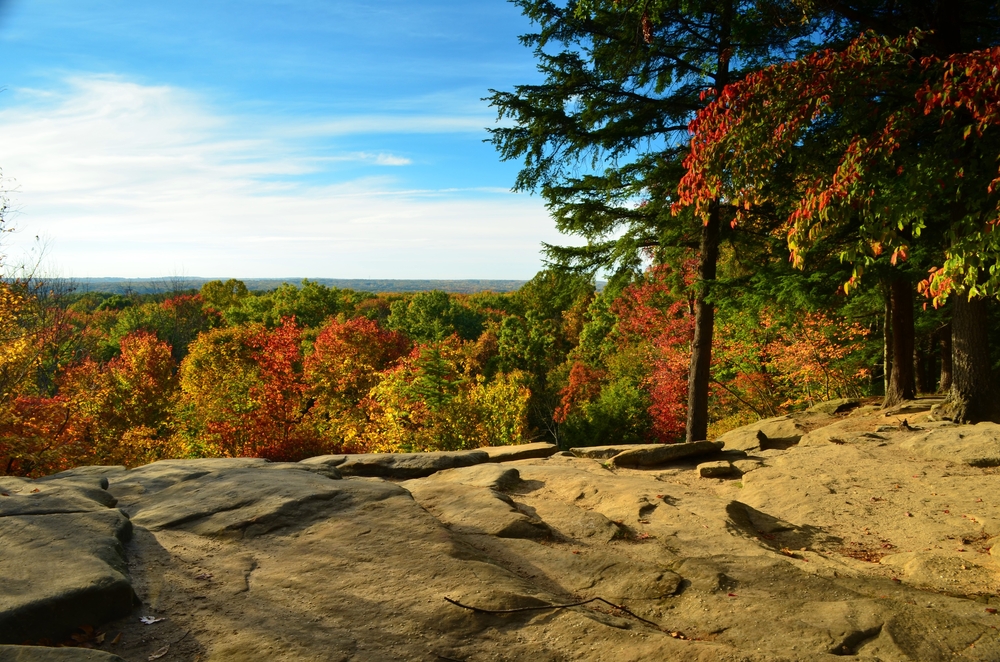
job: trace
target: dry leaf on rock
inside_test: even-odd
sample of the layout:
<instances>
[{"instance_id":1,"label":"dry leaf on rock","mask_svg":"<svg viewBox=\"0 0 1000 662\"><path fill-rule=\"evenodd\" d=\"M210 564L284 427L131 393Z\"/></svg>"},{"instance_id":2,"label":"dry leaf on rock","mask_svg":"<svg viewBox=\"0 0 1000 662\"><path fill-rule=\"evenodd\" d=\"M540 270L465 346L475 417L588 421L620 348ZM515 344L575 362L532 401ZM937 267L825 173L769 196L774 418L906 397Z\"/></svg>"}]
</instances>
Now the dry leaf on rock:
<instances>
[{"instance_id":1,"label":"dry leaf on rock","mask_svg":"<svg viewBox=\"0 0 1000 662\"><path fill-rule=\"evenodd\" d=\"M151 654L148 658L150 661L158 659L166 655L169 650L170 646L169 644Z\"/></svg>"}]
</instances>

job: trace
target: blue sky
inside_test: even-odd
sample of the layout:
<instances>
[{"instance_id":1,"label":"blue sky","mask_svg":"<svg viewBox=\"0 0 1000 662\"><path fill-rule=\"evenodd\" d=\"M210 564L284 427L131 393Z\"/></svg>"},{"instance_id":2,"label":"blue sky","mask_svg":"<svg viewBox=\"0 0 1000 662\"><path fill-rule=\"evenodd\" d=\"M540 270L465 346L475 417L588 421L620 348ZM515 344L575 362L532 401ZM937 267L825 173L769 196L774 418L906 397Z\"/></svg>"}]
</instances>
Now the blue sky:
<instances>
[{"instance_id":1,"label":"blue sky","mask_svg":"<svg viewBox=\"0 0 1000 662\"><path fill-rule=\"evenodd\" d=\"M395 278L528 278L541 267L540 241L562 242L539 197L509 192L518 164L501 162L484 139L496 116L482 100L490 88L503 89L538 80L531 54L516 38L532 28L512 5L502 0L396 2L241 0L157 3L90 0L0 0L0 168L14 208L17 232L4 239L9 256L23 255L39 235L46 244L46 270L61 276L193 276Z\"/></svg>"}]
</instances>

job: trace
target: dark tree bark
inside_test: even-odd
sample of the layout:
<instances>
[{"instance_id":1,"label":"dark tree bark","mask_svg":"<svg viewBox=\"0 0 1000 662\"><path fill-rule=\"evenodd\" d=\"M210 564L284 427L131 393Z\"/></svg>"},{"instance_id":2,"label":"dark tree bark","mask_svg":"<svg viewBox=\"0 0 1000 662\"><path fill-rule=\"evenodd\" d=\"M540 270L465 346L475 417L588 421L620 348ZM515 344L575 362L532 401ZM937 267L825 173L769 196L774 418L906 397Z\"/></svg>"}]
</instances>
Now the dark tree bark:
<instances>
[{"instance_id":1,"label":"dark tree bark","mask_svg":"<svg viewBox=\"0 0 1000 662\"><path fill-rule=\"evenodd\" d=\"M890 391L890 378L892 367L892 306L891 295L886 287L883 292L884 296L883 342L883 392L887 395Z\"/></svg>"},{"instance_id":2,"label":"dark tree bark","mask_svg":"<svg viewBox=\"0 0 1000 662\"><path fill-rule=\"evenodd\" d=\"M716 279L721 225L719 205L712 206L707 225L703 226L700 245L699 283L695 299L695 327L692 348L688 387L688 405L686 425L686 441L699 441L707 438L708 418L708 390L710 379L711 355L714 331L714 306L709 299L711 283Z\"/></svg>"},{"instance_id":3,"label":"dark tree bark","mask_svg":"<svg viewBox=\"0 0 1000 662\"><path fill-rule=\"evenodd\" d=\"M955 294L951 323L952 335L952 357L953 379L946 401L937 412L940 417L960 422L975 422L1000 419L995 395L996 391L992 381L988 334L987 300L980 297L969 300L966 294Z\"/></svg>"},{"instance_id":4,"label":"dark tree bark","mask_svg":"<svg viewBox=\"0 0 1000 662\"><path fill-rule=\"evenodd\" d=\"M914 373L914 343L913 286L908 280L901 278L890 280L889 286L891 299L892 343L892 366L888 389L882 407L894 406L906 400L915 398L916 392Z\"/></svg>"},{"instance_id":5,"label":"dark tree bark","mask_svg":"<svg viewBox=\"0 0 1000 662\"><path fill-rule=\"evenodd\" d=\"M686 442L708 439L708 395L711 376L711 360L714 331L714 306L710 298L711 287L716 278L721 228L721 209L717 200L711 207L708 220L702 228L700 246L699 281L695 298L695 324L688 383L688 403L686 425ZM729 82L731 36L734 2L730 1L722 6L714 82L716 90L722 90Z\"/></svg>"},{"instance_id":6,"label":"dark tree bark","mask_svg":"<svg viewBox=\"0 0 1000 662\"><path fill-rule=\"evenodd\" d=\"M940 371L939 383L938 384L938 393L947 393L951 388L953 379L952 348L952 335L951 326L949 323L939 331Z\"/></svg>"},{"instance_id":7,"label":"dark tree bark","mask_svg":"<svg viewBox=\"0 0 1000 662\"><path fill-rule=\"evenodd\" d=\"M934 392L935 384L931 377L933 365L933 338L930 336L922 336L915 342L914 355L914 373L916 389L917 394Z\"/></svg>"}]
</instances>

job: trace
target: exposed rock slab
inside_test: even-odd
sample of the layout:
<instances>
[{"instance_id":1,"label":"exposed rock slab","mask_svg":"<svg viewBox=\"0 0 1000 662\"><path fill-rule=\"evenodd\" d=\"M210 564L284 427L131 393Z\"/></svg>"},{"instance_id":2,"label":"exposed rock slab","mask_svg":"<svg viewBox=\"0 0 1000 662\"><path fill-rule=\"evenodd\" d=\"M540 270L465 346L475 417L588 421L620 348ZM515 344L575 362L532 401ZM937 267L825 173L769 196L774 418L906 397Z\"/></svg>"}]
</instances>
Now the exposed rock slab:
<instances>
[{"instance_id":1,"label":"exposed rock slab","mask_svg":"<svg viewBox=\"0 0 1000 662\"><path fill-rule=\"evenodd\" d=\"M739 471L729 461L713 461L699 464L697 467L698 475L704 478L725 478L739 475Z\"/></svg>"},{"instance_id":2,"label":"exposed rock slab","mask_svg":"<svg viewBox=\"0 0 1000 662\"><path fill-rule=\"evenodd\" d=\"M480 449L488 454L490 462L505 462L529 459L535 459L548 457L558 452L558 447L554 444L542 442L535 443L505 446L485 447Z\"/></svg>"},{"instance_id":3,"label":"exposed rock slab","mask_svg":"<svg viewBox=\"0 0 1000 662\"><path fill-rule=\"evenodd\" d=\"M608 460L626 450L637 448L643 445L637 444L628 444L626 445L612 445L596 446L578 447L570 448L568 452L576 457L597 460Z\"/></svg>"},{"instance_id":4,"label":"exposed rock slab","mask_svg":"<svg viewBox=\"0 0 1000 662\"><path fill-rule=\"evenodd\" d=\"M854 398L839 398L818 403L808 408L806 413L817 414L821 414L830 416L846 412L856 408L861 404L861 400Z\"/></svg>"},{"instance_id":5,"label":"exposed rock slab","mask_svg":"<svg viewBox=\"0 0 1000 662\"><path fill-rule=\"evenodd\" d=\"M127 572L122 543L129 538L132 528L128 519L116 509L103 509L98 511L0 517L0 643L14 644L64 638L82 625L99 623L126 614L132 609L134 596Z\"/></svg>"},{"instance_id":6,"label":"exposed rock slab","mask_svg":"<svg viewBox=\"0 0 1000 662\"><path fill-rule=\"evenodd\" d=\"M125 662L118 656L104 651L81 648L54 648L34 646L10 646L0 645L0 662Z\"/></svg>"},{"instance_id":7,"label":"exposed rock slab","mask_svg":"<svg viewBox=\"0 0 1000 662\"><path fill-rule=\"evenodd\" d=\"M298 527L346 506L352 499L378 500L400 492L400 488L385 482L349 481L332 480L304 470L283 472L265 471L255 468L237 468L212 472L185 480L149 495L133 512L132 517L136 524L151 530L180 528L204 536L251 537L288 527Z\"/></svg>"},{"instance_id":8,"label":"exposed rock slab","mask_svg":"<svg viewBox=\"0 0 1000 662\"><path fill-rule=\"evenodd\" d=\"M322 465L335 467L343 476L357 476L408 479L425 477L442 470L490 462L490 455L483 450L453 451L395 454L384 453L332 456L322 456L303 460L304 465Z\"/></svg>"},{"instance_id":9,"label":"exposed rock slab","mask_svg":"<svg viewBox=\"0 0 1000 662\"><path fill-rule=\"evenodd\" d=\"M570 448L570 452L577 457L598 460L611 460L610 464L623 467L654 466L689 457L718 452L723 448L722 442L705 441L671 444L635 444Z\"/></svg>"},{"instance_id":10,"label":"exposed rock slab","mask_svg":"<svg viewBox=\"0 0 1000 662\"><path fill-rule=\"evenodd\" d=\"M725 447L729 450L751 451L791 445L797 443L808 430L793 416L782 416L762 420L731 431L721 436L719 440L725 442Z\"/></svg>"},{"instance_id":11,"label":"exposed rock slab","mask_svg":"<svg viewBox=\"0 0 1000 662\"><path fill-rule=\"evenodd\" d=\"M962 558L956 555L924 551L913 551L889 555L882 558L879 563L893 569L895 575L915 586L947 595L957 595L961 596L993 593L1000 588L998 570L988 557L983 564L983 558L973 552Z\"/></svg>"},{"instance_id":12,"label":"exposed rock slab","mask_svg":"<svg viewBox=\"0 0 1000 662\"><path fill-rule=\"evenodd\" d=\"M900 444L901 449L923 457L961 463L974 467L989 467L1000 466L1000 424L986 422L971 426L950 426L934 429L909 439Z\"/></svg>"},{"instance_id":13,"label":"exposed rock slab","mask_svg":"<svg viewBox=\"0 0 1000 662\"><path fill-rule=\"evenodd\" d=\"M95 480L93 487L80 485L73 481L40 483L27 482L16 484L7 478L5 485L0 491L0 518L23 515L36 515L91 512L104 510L117 504L117 499L96 484Z\"/></svg>"},{"instance_id":14,"label":"exposed rock slab","mask_svg":"<svg viewBox=\"0 0 1000 662\"><path fill-rule=\"evenodd\" d=\"M124 474L127 470L123 465L88 465L74 468L44 477L38 478L36 482L44 482L55 480L62 482L72 479L78 479L86 481L95 480L106 483L107 477L111 476Z\"/></svg>"},{"instance_id":15,"label":"exposed rock slab","mask_svg":"<svg viewBox=\"0 0 1000 662\"><path fill-rule=\"evenodd\" d=\"M169 644L167 659L237 660L498 659L517 661L672 659L682 661L781 662L849 657L872 661L1000 660L1000 641L996 636L1000 565L994 556L1000 511L995 471L903 452L901 444L925 432L889 431L881 439L859 440L885 420L878 414L837 431L859 435L858 443L821 442L706 458L740 465L743 481L701 480L697 461L681 461L659 470L601 463L561 454L503 464L481 459L465 467L435 467L432 475L403 481L353 476L332 480L349 458L333 455L304 463L158 463L126 472L100 471L42 482L10 481L8 489L91 489L107 477L108 491L135 520L135 536L126 546L134 588L144 605L102 628L111 635L123 632L115 652L129 662L144 662ZM655 627L609 609L589 606L498 615L475 613L444 603L445 596L473 606L492 609L542 606L599 597L627 606ZM0 523L55 517L82 518L119 513L96 502L95 512L0 517ZM88 546L65 551L86 558ZM164 619L147 625L138 616Z\"/></svg>"},{"instance_id":16,"label":"exposed rock slab","mask_svg":"<svg viewBox=\"0 0 1000 662\"><path fill-rule=\"evenodd\" d=\"M872 421L868 419L858 419L849 417L809 432L802 436L797 445L802 448L832 444L856 444L865 445L885 441L889 433L873 431ZM893 426L893 431L899 431L898 426ZM877 430L884 426L879 426L874 428Z\"/></svg>"},{"instance_id":17,"label":"exposed rock slab","mask_svg":"<svg viewBox=\"0 0 1000 662\"><path fill-rule=\"evenodd\" d=\"M627 449L612 457L609 464L619 467L648 467L661 465L681 459L716 453L723 449L723 441L697 441L693 442L670 444L653 444L643 445Z\"/></svg>"}]
</instances>

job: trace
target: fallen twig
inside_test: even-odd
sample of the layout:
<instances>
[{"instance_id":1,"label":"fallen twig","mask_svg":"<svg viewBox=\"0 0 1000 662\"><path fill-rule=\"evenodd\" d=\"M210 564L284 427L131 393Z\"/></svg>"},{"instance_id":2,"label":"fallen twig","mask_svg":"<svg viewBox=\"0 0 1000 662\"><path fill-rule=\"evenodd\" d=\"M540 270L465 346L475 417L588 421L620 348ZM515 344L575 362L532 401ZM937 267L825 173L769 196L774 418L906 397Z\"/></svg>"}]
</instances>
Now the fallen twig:
<instances>
[{"instance_id":1,"label":"fallen twig","mask_svg":"<svg viewBox=\"0 0 1000 662\"><path fill-rule=\"evenodd\" d=\"M444 596L445 601L456 606L479 613L494 614L503 614L554 609L562 609L585 605L594 602L599 602L603 603L659 630L664 631L662 627L656 623L639 616L622 605L618 605L600 597L596 597L574 603L541 605L535 606L495 610L466 605Z\"/></svg>"}]
</instances>

